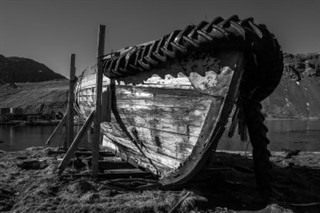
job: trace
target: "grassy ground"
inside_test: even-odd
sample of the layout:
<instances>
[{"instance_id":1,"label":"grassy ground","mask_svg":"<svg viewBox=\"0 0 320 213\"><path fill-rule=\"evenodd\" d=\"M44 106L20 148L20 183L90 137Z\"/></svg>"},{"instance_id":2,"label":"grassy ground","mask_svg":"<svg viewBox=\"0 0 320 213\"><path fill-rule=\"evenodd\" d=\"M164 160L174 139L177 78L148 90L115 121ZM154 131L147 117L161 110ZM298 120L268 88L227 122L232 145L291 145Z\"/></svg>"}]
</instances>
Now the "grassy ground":
<instances>
[{"instance_id":1,"label":"grassy ground","mask_svg":"<svg viewBox=\"0 0 320 213\"><path fill-rule=\"evenodd\" d=\"M246 212L250 211L259 212L320 212L320 188L320 154L314 153L301 153L295 156L288 157L287 153L274 153L272 159L274 166L273 174L274 180L274 186L278 193L272 204L268 205L262 202L257 191L252 170L252 161L251 156L237 153L218 152L209 164L213 170L209 173L200 173L193 182L182 187L173 189L155 188L140 190L136 190L131 186L138 186L154 180L132 179L115 181L106 179L94 180L90 178L60 178L57 174L58 159L63 155L49 155L49 149L39 148L32 148L24 151L14 152L0 152L0 211L19 212L168 212L183 198L174 212Z\"/></svg>"}]
</instances>

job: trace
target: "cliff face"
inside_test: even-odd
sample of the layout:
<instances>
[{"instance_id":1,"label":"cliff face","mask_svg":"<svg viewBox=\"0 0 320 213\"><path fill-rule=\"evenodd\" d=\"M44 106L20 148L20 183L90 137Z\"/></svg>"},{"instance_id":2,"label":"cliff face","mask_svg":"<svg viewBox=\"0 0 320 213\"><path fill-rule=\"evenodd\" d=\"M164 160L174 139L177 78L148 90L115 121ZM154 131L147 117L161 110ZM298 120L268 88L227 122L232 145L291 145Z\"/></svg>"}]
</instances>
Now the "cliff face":
<instances>
[{"instance_id":1,"label":"cliff face","mask_svg":"<svg viewBox=\"0 0 320 213\"><path fill-rule=\"evenodd\" d=\"M31 59L24 58L18 57L6 57L0 54L0 83L12 83L33 82L37 82L48 81L53 80L66 79L65 77L53 71L43 64L42 64Z\"/></svg>"},{"instance_id":2,"label":"cliff face","mask_svg":"<svg viewBox=\"0 0 320 213\"><path fill-rule=\"evenodd\" d=\"M272 95L266 99L263 103L264 112L268 118L302 119L320 119L320 53L294 55L290 54L284 54L284 59L285 65L283 77L279 85Z\"/></svg>"}]
</instances>

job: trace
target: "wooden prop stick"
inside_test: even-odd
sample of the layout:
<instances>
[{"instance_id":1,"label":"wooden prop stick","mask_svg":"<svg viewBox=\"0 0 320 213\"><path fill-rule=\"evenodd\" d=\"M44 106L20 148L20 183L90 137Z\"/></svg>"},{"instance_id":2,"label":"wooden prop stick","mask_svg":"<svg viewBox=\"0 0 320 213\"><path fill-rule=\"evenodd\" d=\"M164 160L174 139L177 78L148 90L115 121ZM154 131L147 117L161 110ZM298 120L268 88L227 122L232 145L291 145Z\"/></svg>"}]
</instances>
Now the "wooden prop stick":
<instances>
[{"instance_id":1,"label":"wooden prop stick","mask_svg":"<svg viewBox=\"0 0 320 213\"><path fill-rule=\"evenodd\" d=\"M111 105L112 99L111 101L112 95L110 91L110 85L109 85L106 92L105 90L102 94L102 102L101 106L103 107L101 118L101 122L111 122L111 114L112 108L111 110Z\"/></svg>"},{"instance_id":2,"label":"wooden prop stick","mask_svg":"<svg viewBox=\"0 0 320 213\"><path fill-rule=\"evenodd\" d=\"M68 107L69 103L69 94L68 96L67 106L67 110L66 125L64 126L63 143L63 149L66 150L68 149L68 137L69 131L68 120L69 116L68 113L69 105Z\"/></svg>"},{"instance_id":3,"label":"wooden prop stick","mask_svg":"<svg viewBox=\"0 0 320 213\"><path fill-rule=\"evenodd\" d=\"M63 128L63 126L66 122L68 116L67 112L62 119L54 130L53 132L48 139L45 145L50 145L50 144L52 141L54 137L57 133L58 132Z\"/></svg>"},{"instance_id":4,"label":"wooden prop stick","mask_svg":"<svg viewBox=\"0 0 320 213\"><path fill-rule=\"evenodd\" d=\"M98 44L97 63L98 67L96 81L96 109L94 121L94 134L93 139L92 160L92 177L97 177L98 169L99 148L100 142L100 134L101 112L101 102L102 84L103 72L101 56L105 55L104 54L105 34L105 25L100 25L99 27L98 40Z\"/></svg>"},{"instance_id":5,"label":"wooden prop stick","mask_svg":"<svg viewBox=\"0 0 320 213\"><path fill-rule=\"evenodd\" d=\"M86 132L87 132L87 130L90 126L92 124L95 112L96 111L92 111L87 119L85 123L80 130L76 136L73 142L68 150L59 166L59 174L61 174L64 170L70 160L74 154L78 145Z\"/></svg>"},{"instance_id":6,"label":"wooden prop stick","mask_svg":"<svg viewBox=\"0 0 320 213\"><path fill-rule=\"evenodd\" d=\"M68 119L67 138L66 143L64 147L66 148L70 146L73 140L74 134L74 111L73 107L74 99L74 87L76 78L75 75L76 68L75 67L75 54L71 54L70 69L70 74L69 89L68 108Z\"/></svg>"}]
</instances>

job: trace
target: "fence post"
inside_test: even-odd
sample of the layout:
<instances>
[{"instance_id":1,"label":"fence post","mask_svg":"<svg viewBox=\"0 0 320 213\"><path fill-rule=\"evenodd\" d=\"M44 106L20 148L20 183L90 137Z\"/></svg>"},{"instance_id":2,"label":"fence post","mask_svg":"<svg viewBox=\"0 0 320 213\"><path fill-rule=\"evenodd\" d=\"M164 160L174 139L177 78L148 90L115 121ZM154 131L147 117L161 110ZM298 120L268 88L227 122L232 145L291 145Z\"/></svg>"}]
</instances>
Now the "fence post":
<instances>
[{"instance_id":1,"label":"fence post","mask_svg":"<svg viewBox=\"0 0 320 213\"><path fill-rule=\"evenodd\" d=\"M105 25L101 25L99 26L98 39L98 45L97 62L98 70L97 68L96 85L96 106L94 120L94 133L93 138L92 159L92 177L97 177L98 171L99 147L100 145L100 133L101 111L101 102L102 96L101 98L102 90L102 80L103 76L102 61L101 56L105 55L104 54L105 34Z\"/></svg>"}]
</instances>

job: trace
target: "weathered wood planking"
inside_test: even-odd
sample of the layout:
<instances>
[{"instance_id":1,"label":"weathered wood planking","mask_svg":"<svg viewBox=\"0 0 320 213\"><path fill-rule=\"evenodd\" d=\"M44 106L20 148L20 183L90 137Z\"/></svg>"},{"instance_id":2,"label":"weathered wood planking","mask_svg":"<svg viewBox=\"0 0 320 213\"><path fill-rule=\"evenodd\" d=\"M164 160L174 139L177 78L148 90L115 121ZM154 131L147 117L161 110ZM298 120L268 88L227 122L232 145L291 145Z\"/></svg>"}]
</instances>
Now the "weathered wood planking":
<instances>
[{"instance_id":1,"label":"weathered wood planking","mask_svg":"<svg viewBox=\"0 0 320 213\"><path fill-rule=\"evenodd\" d=\"M138 141L143 142L145 154L151 159L164 167L168 167L172 170L177 169L189 156L197 140L208 110L214 99L214 98L209 99L206 97L202 97L192 89L177 90L167 89L166 86L172 84L163 84L163 88L142 88L140 86L124 86L118 85L116 89L117 99L117 107L123 121L129 131L133 129L137 131ZM110 139L109 143L120 144L129 148L136 153L133 155L139 155L140 152L121 129L117 122L106 123L101 124L103 131L106 137ZM131 100L144 99L149 100L148 105L133 105ZM221 98L214 102L218 109L223 99ZM170 107L166 107L167 99L162 97L170 97ZM157 103L163 103L155 107L152 103L155 98ZM184 100L187 104L182 107L179 100ZM167 174L167 170L160 171L160 175ZM145 159L146 162L140 161L137 162L138 165L149 162ZM168 123L162 123L161 118L165 118ZM193 125L194 122L198 125Z\"/></svg>"},{"instance_id":2,"label":"weathered wood planking","mask_svg":"<svg viewBox=\"0 0 320 213\"><path fill-rule=\"evenodd\" d=\"M103 141L103 145L104 147L108 147L109 150L120 156L124 160L135 166L140 168L144 170L148 170L153 172L154 173L156 172L152 166L150 166L150 162L140 153L138 153L130 148L127 147L127 145L124 147L120 144L115 145L115 142L113 141L105 135L104 134ZM173 169L156 161L154 163L158 169L162 171L164 175L170 173Z\"/></svg>"},{"instance_id":3,"label":"weathered wood planking","mask_svg":"<svg viewBox=\"0 0 320 213\"><path fill-rule=\"evenodd\" d=\"M208 158L213 152L211 151L216 149L218 143L224 131L228 118L236 100L239 91L239 87L242 77L244 71L244 67L246 62L244 59L244 53L238 51L222 52L220 59L227 62L230 68L234 69L231 80L228 84L223 83L224 85L228 85L228 90L224 99L222 106L219 108L212 106L210 108L197 142L193 149L191 154L185 163L177 170L170 173L167 177L160 180L160 183L164 185L173 185L182 184L189 180L201 169ZM219 118L214 118L217 114Z\"/></svg>"},{"instance_id":4,"label":"weathered wood planking","mask_svg":"<svg viewBox=\"0 0 320 213\"><path fill-rule=\"evenodd\" d=\"M161 131L151 130L147 128L140 128L134 127L140 134L139 138L143 145L139 147L147 147L147 152L150 149L157 153L171 157L175 159L184 159L189 156L195 143L196 143L198 137L193 136L189 137L176 134L172 133L168 133ZM124 139L127 141L119 141L119 144L126 145L125 143L130 143L130 147L139 151L133 144L125 135L122 131L118 129L113 126L115 128L109 128L109 125L104 124L102 128L103 128L105 134L107 133L112 135L115 137ZM160 141L160 138L167 141L165 142ZM166 142L170 139L170 143ZM127 128L132 128L132 125Z\"/></svg>"},{"instance_id":5,"label":"weathered wood planking","mask_svg":"<svg viewBox=\"0 0 320 213\"><path fill-rule=\"evenodd\" d=\"M179 159L168 156L155 151L149 146L143 149L145 155L150 158L154 162L156 162L162 166L172 170L178 168L178 166L184 161ZM114 136L112 133L105 133L106 138L107 137L117 145L120 145L125 146L127 151L129 150L147 161L137 148L133 145L131 141L123 138ZM139 160L136 164L140 165Z\"/></svg>"},{"instance_id":6,"label":"weathered wood planking","mask_svg":"<svg viewBox=\"0 0 320 213\"><path fill-rule=\"evenodd\" d=\"M200 150L207 147L206 141L212 141L211 137L219 137L221 129L215 130L220 119L219 115L225 102L225 98L229 92L229 88L234 72L231 68L218 66L219 60L211 59L198 59L190 63L169 63L164 67L146 72L137 73L133 76L115 79L115 101L116 109L124 126L124 131L112 113L110 122L103 122L100 127L104 135L102 145L118 154L132 164L138 167L144 168L159 176L162 184L170 184L176 180L180 182L186 179L187 175L181 175L180 170L184 173L188 173L184 168L190 168L194 169L203 154ZM82 89L77 91L77 99L79 107L84 114L94 108L94 86L94 78L90 77L85 83L79 83ZM108 89L109 80L104 78L104 90ZM192 166L187 166L189 162L193 162ZM200 156L193 156L196 152ZM221 61L225 60L223 54ZM135 143L129 138L134 138ZM235 64L231 64L233 69ZM233 104L232 100L229 104Z\"/></svg>"}]
</instances>

